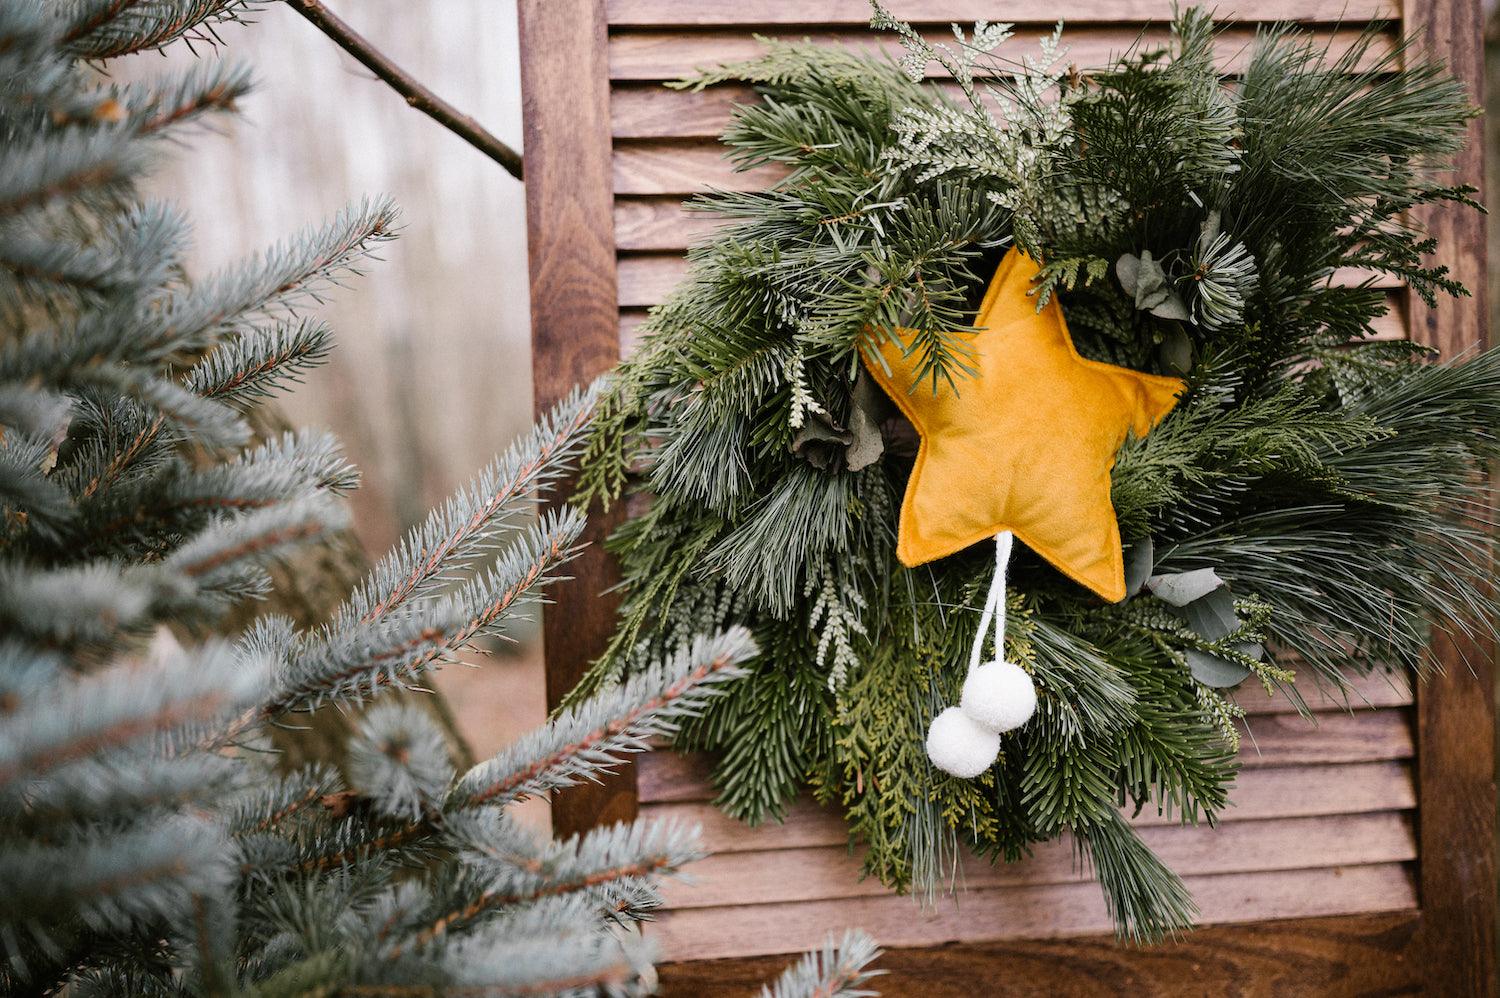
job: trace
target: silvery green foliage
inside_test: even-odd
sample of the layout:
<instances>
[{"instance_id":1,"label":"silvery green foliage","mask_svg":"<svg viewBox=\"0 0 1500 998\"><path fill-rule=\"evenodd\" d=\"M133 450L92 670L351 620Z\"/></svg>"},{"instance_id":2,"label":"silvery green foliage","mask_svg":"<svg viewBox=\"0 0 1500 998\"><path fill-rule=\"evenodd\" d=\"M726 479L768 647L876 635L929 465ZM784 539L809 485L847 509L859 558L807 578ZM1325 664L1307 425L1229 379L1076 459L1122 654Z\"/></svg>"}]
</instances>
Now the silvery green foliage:
<instances>
[{"instance_id":1,"label":"silvery green foliage","mask_svg":"<svg viewBox=\"0 0 1500 998\"><path fill-rule=\"evenodd\" d=\"M244 68L215 60L160 80L118 86L81 63L205 36L248 9L239 0L17 1L0 5L0 605L0 991L115 995L398 993L638 994L652 988L651 948L632 927L661 905L654 881L699 855L695 831L672 825L620 825L563 842L539 840L513 823L503 805L597 775L699 710L755 649L742 631L688 644L637 680L584 702L517 746L456 780L448 743L423 712L380 703L359 720L344 775L325 765L279 774L267 731L320 706L347 708L417 682L467 644L503 633L575 551L584 518L571 508L536 516L536 500L569 470L595 395L579 391L406 538L328 625L305 630L275 615L255 619L235 641L206 637L225 611L268 590L270 563L347 525L341 498L358 480L330 436L299 432L255 442L245 414L323 361L331 331L304 313L395 231L395 210L385 201L364 202L223 272L192 282L183 265L186 225L171 207L141 200L134 186L186 125L227 111L250 84Z\"/></svg>"},{"instance_id":2,"label":"silvery green foliage","mask_svg":"<svg viewBox=\"0 0 1500 998\"><path fill-rule=\"evenodd\" d=\"M830 998L861 998L879 993L864 986L882 971L867 969L879 953L873 940L862 932L850 930L838 941L830 934L821 949L809 953L785 970L773 984L762 989L762 998L799 998L815 996Z\"/></svg>"}]
</instances>

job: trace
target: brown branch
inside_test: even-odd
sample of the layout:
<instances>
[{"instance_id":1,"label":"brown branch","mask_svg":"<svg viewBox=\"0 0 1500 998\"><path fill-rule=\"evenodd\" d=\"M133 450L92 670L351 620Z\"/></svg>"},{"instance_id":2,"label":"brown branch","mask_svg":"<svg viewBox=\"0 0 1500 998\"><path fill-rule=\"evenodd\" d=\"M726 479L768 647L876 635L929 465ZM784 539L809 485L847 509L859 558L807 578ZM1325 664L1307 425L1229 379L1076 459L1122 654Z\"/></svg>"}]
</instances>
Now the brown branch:
<instances>
[{"instance_id":1,"label":"brown branch","mask_svg":"<svg viewBox=\"0 0 1500 998\"><path fill-rule=\"evenodd\" d=\"M522 157L471 117L464 114L430 90L393 62L318 0L287 0L288 4L360 63L402 96L409 105L422 112L498 163L517 180L523 179Z\"/></svg>"}]
</instances>

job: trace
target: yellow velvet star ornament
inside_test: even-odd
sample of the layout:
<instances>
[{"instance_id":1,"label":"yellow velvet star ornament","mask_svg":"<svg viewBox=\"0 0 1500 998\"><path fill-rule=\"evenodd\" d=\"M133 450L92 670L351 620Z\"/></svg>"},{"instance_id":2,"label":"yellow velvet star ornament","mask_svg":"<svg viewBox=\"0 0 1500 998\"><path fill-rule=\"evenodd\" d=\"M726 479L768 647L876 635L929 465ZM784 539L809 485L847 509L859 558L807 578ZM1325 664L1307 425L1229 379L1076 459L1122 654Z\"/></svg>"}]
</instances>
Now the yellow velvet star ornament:
<instances>
[{"instance_id":1,"label":"yellow velvet star ornament","mask_svg":"<svg viewBox=\"0 0 1500 998\"><path fill-rule=\"evenodd\" d=\"M921 444L900 513L897 555L909 568L934 560L1008 530L1063 573L1113 603L1126 596L1120 533L1109 494L1116 453L1129 431L1143 436L1171 410L1184 386L1179 379L1150 375L1079 357L1055 297L1038 313L1029 291L1039 270L1034 260L1014 248L1001 261L980 308L972 341L978 376L933 391L929 380L916 385L919 357L906 355L903 346L888 340L880 349L887 369L867 359L867 369L921 434Z\"/></svg>"}]
</instances>

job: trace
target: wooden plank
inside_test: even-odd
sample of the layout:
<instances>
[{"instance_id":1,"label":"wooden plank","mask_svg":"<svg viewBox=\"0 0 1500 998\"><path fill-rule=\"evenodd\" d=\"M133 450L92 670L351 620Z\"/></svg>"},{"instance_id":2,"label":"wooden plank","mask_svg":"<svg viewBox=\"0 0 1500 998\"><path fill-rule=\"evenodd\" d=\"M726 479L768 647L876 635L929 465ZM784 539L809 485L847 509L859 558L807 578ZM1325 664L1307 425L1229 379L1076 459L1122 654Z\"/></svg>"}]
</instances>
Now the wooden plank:
<instances>
[{"instance_id":1,"label":"wooden plank","mask_svg":"<svg viewBox=\"0 0 1500 998\"><path fill-rule=\"evenodd\" d=\"M822 0L814 5L804 0L737 0L731 3L696 0L608 0L607 17L612 26L842 25L867 25L871 16L868 0ZM1049 24L1060 18L1072 23L1169 20L1173 15L1176 0L1063 0L1045 8L995 4L995 0L889 0L887 5L894 15L914 23L966 22L1003 16ZM1232 0L1212 7L1215 18L1221 22L1244 21L1354 22L1399 17L1397 0Z\"/></svg>"},{"instance_id":2,"label":"wooden plank","mask_svg":"<svg viewBox=\"0 0 1500 998\"><path fill-rule=\"evenodd\" d=\"M1294 714L1268 714L1249 718L1250 726L1241 754L1242 768L1236 800L1244 807L1244 791L1256 768L1343 764L1347 762L1379 762L1413 758L1412 721L1407 710L1371 710L1356 714L1317 714L1317 726ZM714 795L708 776L712 761L701 753L652 752L640 759L640 800L663 804L669 801L708 800Z\"/></svg>"},{"instance_id":3,"label":"wooden plank","mask_svg":"<svg viewBox=\"0 0 1500 998\"><path fill-rule=\"evenodd\" d=\"M721 135L735 105L753 103L757 98L751 87L737 84L716 85L701 91L682 91L669 89L656 82L642 83L621 82L612 89L612 131L615 138L716 138Z\"/></svg>"},{"instance_id":4,"label":"wooden plank","mask_svg":"<svg viewBox=\"0 0 1500 998\"><path fill-rule=\"evenodd\" d=\"M532 335L533 402L538 413L618 362L619 351L611 179L608 83L605 68L606 30L602 0L522 0L518 8L524 117L524 138ZM569 609L566 614L543 613L547 703L554 706L577 682L589 662L602 650L615 626L617 600L605 595L619 578L601 543L619 517L618 504L614 516L593 516L582 538L590 544L569 566L569 578L555 583L549 599ZM562 835L635 816L634 771L627 765L601 783L586 783L553 797L553 828Z\"/></svg>"},{"instance_id":5,"label":"wooden plank","mask_svg":"<svg viewBox=\"0 0 1500 998\"><path fill-rule=\"evenodd\" d=\"M770 165L737 172L726 158L724 148L715 141L690 142L625 142L615 150L613 168L614 191L618 195L683 195L706 192L712 189L738 191L763 189L783 178L789 172L780 166Z\"/></svg>"},{"instance_id":6,"label":"wooden plank","mask_svg":"<svg viewBox=\"0 0 1500 998\"><path fill-rule=\"evenodd\" d=\"M1374 710L1353 714L1317 714L1315 726L1296 714L1279 714L1246 718L1241 724L1245 732L1239 759L1241 766L1246 769L1269 765L1352 762L1411 758L1414 750L1411 717L1405 710Z\"/></svg>"},{"instance_id":7,"label":"wooden plank","mask_svg":"<svg viewBox=\"0 0 1500 998\"><path fill-rule=\"evenodd\" d=\"M700 91L671 89L662 83L619 81L612 90L612 127L615 138L718 138L728 124L734 105L753 103L759 99L753 88L747 85L724 83ZM964 101L960 88L952 81L931 81L929 85L937 88L956 101ZM988 94L985 102L994 105Z\"/></svg>"},{"instance_id":8,"label":"wooden plank","mask_svg":"<svg viewBox=\"0 0 1500 998\"><path fill-rule=\"evenodd\" d=\"M666 960L794 952L826 931L844 926L861 926L885 946L908 946L976 942L1004 938L1056 938L1112 931L1113 924L1097 885L1090 883L970 891L923 909L914 898L891 895L783 904L753 905L667 911L644 930L655 940ZM1415 906L1415 887L1404 864L1380 864L1327 869L1207 875L1183 878L1200 907L1202 924L1405 910Z\"/></svg>"},{"instance_id":9,"label":"wooden plank","mask_svg":"<svg viewBox=\"0 0 1500 998\"><path fill-rule=\"evenodd\" d=\"M1405 762L1372 762L1317 766L1277 767L1246 771L1238 777L1232 795L1233 805L1220 815L1221 824L1413 809L1417 800L1412 767ZM784 822L749 826L724 814L704 796L694 801L650 802L652 759L651 755L641 761L642 815L700 828L704 848L714 853L730 853L789 848L844 847L848 841L847 825L833 809L820 806L804 795L789 807ZM1180 827L1176 817L1148 810L1131 819L1138 828ZM696 783L700 795L713 793L705 784Z\"/></svg>"},{"instance_id":10,"label":"wooden plank","mask_svg":"<svg viewBox=\"0 0 1500 998\"><path fill-rule=\"evenodd\" d=\"M612 80L676 80L719 65L755 57L764 50L754 34L743 31L629 30L612 33L609 44L609 73ZM1065 31L1066 61L1086 71L1104 67L1137 45L1147 50L1167 43L1170 31L1163 26L1142 29L1135 25L1111 26L1083 25ZM766 36L851 46L860 50L899 57L903 49L892 34L857 31L765 32ZM1254 28L1228 27L1216 36L1217 63L1224 73L1241 72L1248 59L1255 36ZM1360 38L1360 28L1317 28L1308 32L1335 60ZM1036 53L1038 40L1051 31L1040 26L1020 34L995 51L1004 61ZM1372 46L1360 68L1372 65L1389 49L1393 38L1387 36ZM924 32L932 41L953 44L952 32L944 28ZM934 64L927 68L932 78L939 78L943 71Z\"/></svg>"},{"instance_id":11,"label":"wooden plank","mask_svg":"<svg viewBox=\"0 0 1500 998\"><path fill-rule=\"evenodd\" d=\"M1417 857L1412 817L1398 812L1377 812L1373 814L1231 823L1216 828L1158 827L1142 830L1143 842L1179 876L1344 866L1410 861ZM665 882L662 895L670 909L793 902L882 895L890 890L877 879L861 875L862 853L837 847L776 849L750 853L716 853L685 868L685 879ZM1073 840L1067 837L1038 845L1032 855L1017 863L993 862L967 854L961 861L954 886L960 891L1094 881L1092 870L1078 863Z\"/></svg>"},{"instance_id":12,"label":"wooden plank","mask_svg":"<svg viewBox=\"0 0 1500 998\"><path fill-rule=\"evenodd\" d=\"M1425 684L1418 695L1421 805L1421 901L1424 911L1424 961L1432 994L1494 995L1500 987L1496 962L1496 797L1494 740L1496 643L1467 639L1451 628L1435 633L1431 655L1442 670ZM1437 241L1438 253L1432 264L1447 264L1452 276L1474 293L1470 300L1444 300L1434 311L1413 296L1411 306L1413 339L1435 347L1447 358L1487 345L1487 243L1484 217L1458 205L1442 205L1423 212L1421 219ZM1477 0L1408 0L1405 9L1408 30L1430 57L1446 60L1450 70L1467 84L1474 104L1484 105L1483 5ZM1465 149L1454 160L1454 169L1435 182L1485 185L1485 136L1480 120L1470 122Z\"/></svg>"},{"instance_id":13,"label":"wooden plank","mask_svg":"<svg viewBox=\"0 0 1500 998\"><path fill-rule=\"evenodd\" d=\"M1143 948L1106 936L1066 940L1014 940L918 949L887 948L876 963L884 973L872 983L885 998L973 998L985 982L997 982L992 992L1008 998L1098 998L1102 995L1138 995L1156 998L1201 998L1205 995L1233 995L1237 998L1285 998L1292 995L1346 998L1419 994L1425 974L1415 941L1420 916L1408 911L1326 918L1285 920L1202 928L1159 946ZM773 979L793 957L779 955L657 965L662 994L668 998L715 998L756 994L761 982Z\"/></svg>"},{"instance_id":14,"label":"wooden plank","mask_svg":"<svg viewBox=\"0 0 1500 998\"><path fill-rule=\"evenodd\" d=\"M621 282L619 294L621 312L619 322L622 351L633 345L639 324L646 319L646 309L664 301L686 273L686 260L680 257L662 258L654 256L622 256L618 261ZM1387 294L1387 312L1372 321L1373 334L1364 339L1368 341L1393 341L1407 338L1406 311L1407 296L1403 293Z\"/></svg>"},{"instance_id":15,"label":"wooden plank","mask_svg":"<svg viewBox=\"0 0 1500 998\"><path fill-rule=\"evenodd\" d=\"M622 356L628 357L633 351L637 344L642 331L641 327L648 317L648 312L644 309L622 309L619 314L618 320L618 332Z\"/></svg>"},{"instance_id":16,"label":"wooden plank","mask_svg":"<svg viewBox=\"0 0 1500 998\"><path fill-rule=\"evenodd\" d=\"M683 247L666 247L678 251L622 254L618 260L618 304L623 307L637 307L658 304L687 276L689 263L680 251ZM1403 287L1402 281L1392 276L1360 268L1346 268L1335 272L1332 283L1341 286L1355 286L1359 285L1396 290ZM621 198L616 207L616 217L631 213L634 206L643 202L629 202ZM720 220L713 216L698 212L682 212L682 216L706 217L717 224ZM1390 304L1393 309L1401 305L1403 296L1391 298Z\"/></svg>"}]
</instances>

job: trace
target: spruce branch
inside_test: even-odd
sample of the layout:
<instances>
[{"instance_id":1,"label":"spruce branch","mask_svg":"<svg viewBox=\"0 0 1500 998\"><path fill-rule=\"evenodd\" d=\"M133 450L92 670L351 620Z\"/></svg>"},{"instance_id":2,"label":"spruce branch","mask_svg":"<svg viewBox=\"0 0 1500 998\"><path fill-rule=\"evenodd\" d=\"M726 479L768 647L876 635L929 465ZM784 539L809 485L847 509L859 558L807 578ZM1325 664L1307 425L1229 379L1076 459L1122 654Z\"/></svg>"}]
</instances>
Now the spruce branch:
<instances>
[{"instance_id":1,"label":"spruce branch","mask_svg":"<svg viewBox=\"0 0 1500 998\"><path fill-rule=\"evenodd\" d=\"M450 797L450 806L462 808L507 802L568 786L606 771L625 754L646 750L650 739L672 733L682 719L700 711L708 699L719 694L721 685L744 674L739 666L755 654L755 645L748 631L737 627L711 639L698 639L655 667L557 716L547 728L535 733L461 777Z\"/></svg>"},{"instance_id":2,"label":"spruce branch","mask_svg":"<svg viewBox=\"0 0 1500 998\"><path fill-rule=\"evenodd\" d=\"M511 445L501 456L404 538L400 546L381 561L338 614L341 627L376 621L422 595L484 554L494 535L567 472L581 445L582 432L592 413L598 390L597 385L573 393L555 406L528 434Z\"/></svg>"},{"instance_id":3,"label":"spruce branch","mask_svg":"<svg viewBox=\"0 0 1500 998\"><path fill-rule=\"evenodd\" d=\"M523 179L523 161L521 156L469 116L462 113L422 84L376 48L319 0L285 0L289 5L413 106L499 164L517 180Z\"/></svg>"},{"instance_id":4,"label":"spruce branch","mask_svg":"<svg viewBox=\"0 0 1500 998\"><path fill-rule=\"evenodd\" d=\"M874 940L863 932L849 930L839 939L830 934L821 949L807 953L796 963L788 967L773 984L762 988L761 998L866 998L879 993L864 988L865 983L884 972L867 968L880 954Z\"/></svg>"},{"instance_id":5,"label":"spruce branch","mask_svg":"<svg viewBox=\"0 0 1500 998\"><path fill-rule=\"evenodd\" d=\"M199 41L215 44L218 40L215 31L217 25L239 21L257 8L252 0L84 0L77 8L61 37L62 44L77 56L87 59L107 59L142 51L162 48L176 40Z\"/></svg>"}]
</instances>

